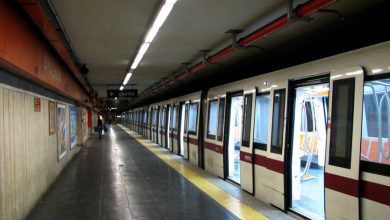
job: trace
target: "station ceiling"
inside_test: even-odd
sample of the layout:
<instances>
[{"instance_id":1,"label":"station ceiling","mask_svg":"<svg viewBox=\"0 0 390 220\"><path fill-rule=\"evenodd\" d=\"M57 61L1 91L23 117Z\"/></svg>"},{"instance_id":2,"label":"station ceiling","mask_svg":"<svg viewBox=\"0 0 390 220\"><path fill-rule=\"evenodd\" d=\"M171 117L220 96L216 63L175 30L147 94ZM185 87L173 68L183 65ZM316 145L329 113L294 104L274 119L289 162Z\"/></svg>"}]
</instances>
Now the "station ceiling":
<instances>
[{"instance_id":1,"label":"station ceiling","mask_svg":"<svg viewBox=\"0 0 390 220\"><path fill-rule=\"evenodd\" d=\"M139 97L121 100L121 109L137 106L193 91L197 91L207 87L236 80L309 61L380 42L390 39L385 23L390 21L389 4L387 0L358 1L354 0L337 0L305 18L294 19L286 26L250 43L250 47L237 49L213 63L206 63L204 67L178 79L172 78L180 73L187 72L206 59L233 45L232 35L224 32L233 29L242 31L238 36L238 40L244 38L287 13L287 0L178 0L133 75L125 89L138 89ZM107 89L119 89L133 59L157 13L162 1L158 0L116 0L112 1L102 0L45 0L52 5L75 52L80 63L84 63L89 70L87 77L91 85L101 98L111 107L119 103L107 98ZM315 0L294 1L294 10ZM168 85L163 84L170 79L175 79ZM206 53L200 53L201 50L211 50Z\"/></svg>"}]
</instances>

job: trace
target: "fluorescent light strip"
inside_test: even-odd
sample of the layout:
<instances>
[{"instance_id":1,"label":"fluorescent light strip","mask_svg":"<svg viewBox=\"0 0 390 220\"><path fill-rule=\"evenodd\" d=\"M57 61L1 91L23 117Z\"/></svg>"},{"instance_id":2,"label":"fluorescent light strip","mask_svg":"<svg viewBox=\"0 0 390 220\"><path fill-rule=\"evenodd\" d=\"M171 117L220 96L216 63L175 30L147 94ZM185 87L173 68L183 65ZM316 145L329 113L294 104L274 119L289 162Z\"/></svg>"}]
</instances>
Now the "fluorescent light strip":
<instances>
[{"instance_id":1,"label":"fluorescent light strip","mask_svg":"<svg viewBox=\"0 0 390 220\"><path fill-rule=\"evenodd\" d=\"M119 90L123 90L124 88L123 84L122 87L121 85Z\"/></svg>"},{"instance_id":2,"label":"fluorescent light strip","mask_svg":"<svg viewBox=\"0 0 390 220\"><path fill-rule=\"evenodd\" d=\"M145 38L143 43L140 48L131 66L132 71L136 69L141 61L144 55L148 49L151 43L157 34L160 28L163 24L168 16L177 0L165 0L164 4L159 11L151 27L148 31ZM131 73L128 73L125 78L123 84L124 85L126 85L129 80L131 76Z\"/></svg>"},{"instance_id":3,"label":"fluorescent light strip","mask_svg":"<svg viewBox=\"0 0 390 220\"><path fill-rule=\"evenodd\" d=\"M131 72L127 73L127 74L123 82L123 85L127 85L128 82L132 75L132 73Z\"/></svg>"}]
</instances>

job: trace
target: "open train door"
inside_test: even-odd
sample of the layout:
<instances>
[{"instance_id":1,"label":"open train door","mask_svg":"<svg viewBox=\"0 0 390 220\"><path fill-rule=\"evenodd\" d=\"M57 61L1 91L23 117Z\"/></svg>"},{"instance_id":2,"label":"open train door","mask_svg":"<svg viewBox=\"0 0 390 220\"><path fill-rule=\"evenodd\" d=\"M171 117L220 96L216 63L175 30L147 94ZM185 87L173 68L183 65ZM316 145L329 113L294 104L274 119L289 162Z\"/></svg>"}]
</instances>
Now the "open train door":
<instances>
[{"instance_id":1,"label":"open train door","mask_svg":"<svg viewBox=\"0 0 390 220\"><path fill-rule=\"evenodd\" d=\"M359 219L359 173L360 151L362 106L364 72L361 67L356 66L350 68L331 71L330 84L329 110L328 123L327 148L325 174L325 217L328 219Z\"/></svg>"},{"instance_id":2,"label":"open train door","mask_svg":"<svg viewBox=\"0 0 390 220\"><path fill-rule=\"evenodd\" d=\"M242 138L240 150L240 174L241 172L240 178L241 188L246 191L250 193L254 193L254 157L252 132L251 131L253 127L253 114L252 116L253 111L254 103L253 99L256 97L255 93L257 89L253 89L249 91L244 91L243 109L242 120L243 125L242 134Z\"/></svg>"}]
</instances>

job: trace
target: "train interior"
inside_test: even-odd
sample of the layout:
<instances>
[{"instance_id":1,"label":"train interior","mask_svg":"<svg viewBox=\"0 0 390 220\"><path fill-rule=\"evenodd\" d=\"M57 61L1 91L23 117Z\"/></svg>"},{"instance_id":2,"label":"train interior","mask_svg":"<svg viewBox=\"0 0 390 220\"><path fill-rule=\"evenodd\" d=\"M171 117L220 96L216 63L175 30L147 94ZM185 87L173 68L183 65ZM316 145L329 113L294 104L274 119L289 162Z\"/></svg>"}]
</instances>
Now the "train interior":
<instances>
[{"instance_id":1,"label":"train interior","mask_svg":"<svg viewBox=\"0 0 390 220\"><path fill-rule=\"evenodd\" d=\"M361 160L382 164L390 165L390 151L388 141L390 134L390 79L383 79L381 80L377 80L365 82L364 89L363 117L362 124L361 158Z\"/></svg>"},{"instance_id":2,"label":"train interior","mask_svg":"<svg viewBox=\"0 0 390 220\"><path fill-rule=\"evenodd\" d=\"M293 144L291 166L291 177L292 209L312 219L324 219L324 174L326 139L326 132L328 105L329 83L298 87L295 89L295 99L293 127Z\"/></svg>"},{"instance_id":3,"label":"train interior","mask_svg":"<svg viewBox=\"0 0 390 220\"><path fill-rule=\"evenodd\" d=\"M157 131L158 143L160 145L162 145L161 135L161 131L162 117L162 111L163 113L162 109L160 109L158 111L159 113L159 117L157 129L158 133Z\"/></svg>"},{"instance_id":4,"label":"train interior","mask_svg":"<svg viewBox=\"0 0 390 220\"><path fill-rule=\"evenodd\" d=\"M185 116L185 104L182 104L180 108L181 113L180 116L180 133L179 137L180 141L179 145L180 147L180 154L181 156L185 156L184 139L184 132Z\"/></svg>"},{"instance_id":5,"label":"train interior","mask_svg":"<svg viewBox=\"0 0 390 220\"><path fill-rule=\"evenodd\" d=\"M231 180L235 182L240 183L240 151L241 141L242 125L243 103L243 99L242 95L237 97L231 97L231 100L229 120L230 121L228 130L229 134L228 149L228 175L227 177Z\"/></svg>"},{"instance_id":6,"label":"train interior","mask_svg":"<svg viewBox=\"0 0 390 220\"><path fill-rule=\"evenodd\" d=\"M170 135L171 127L171 119L172 107L168 107L168 111L167 118L168 116L166 127L166 141L167 139L166 145L167 149L171 150L171 139Z\"/></svg>"}]
</instances>

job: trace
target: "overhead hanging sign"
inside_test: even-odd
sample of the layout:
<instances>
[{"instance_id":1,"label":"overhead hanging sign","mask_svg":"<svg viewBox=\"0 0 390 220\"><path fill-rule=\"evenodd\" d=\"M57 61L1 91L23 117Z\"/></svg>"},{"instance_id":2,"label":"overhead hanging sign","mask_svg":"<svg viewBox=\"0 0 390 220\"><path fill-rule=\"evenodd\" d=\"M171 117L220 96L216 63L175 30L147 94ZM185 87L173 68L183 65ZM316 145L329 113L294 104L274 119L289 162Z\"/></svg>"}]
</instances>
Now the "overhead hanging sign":
<instances>
[{"instance_id":1,"label":"overhead hanging sign","mask_svg":"<svg viewBox=\"0 0 390 220\"><path fill-rule=\"evenodd\" d=\"M115 90L109 90L108 88L107 93L107 97L110 98L116 98L114 97L121 98L126 98L137 97L138 95L138 91L137 89Z\"/></svg>"}]
</instances>

